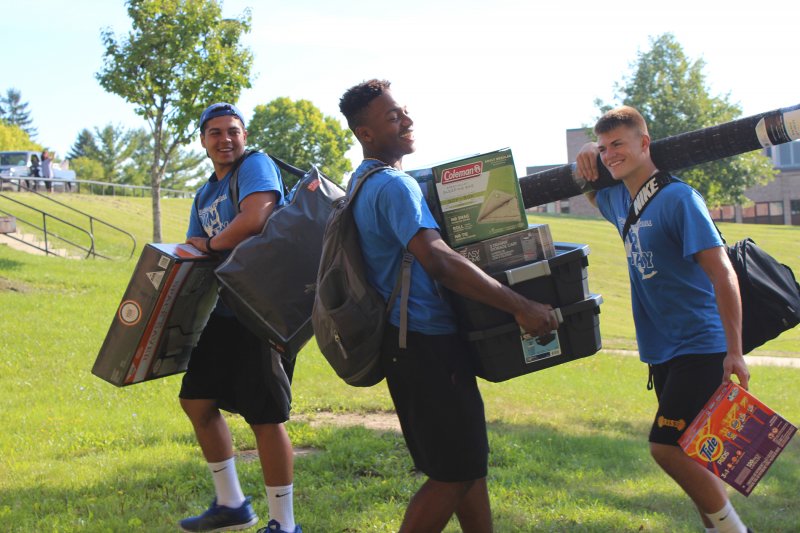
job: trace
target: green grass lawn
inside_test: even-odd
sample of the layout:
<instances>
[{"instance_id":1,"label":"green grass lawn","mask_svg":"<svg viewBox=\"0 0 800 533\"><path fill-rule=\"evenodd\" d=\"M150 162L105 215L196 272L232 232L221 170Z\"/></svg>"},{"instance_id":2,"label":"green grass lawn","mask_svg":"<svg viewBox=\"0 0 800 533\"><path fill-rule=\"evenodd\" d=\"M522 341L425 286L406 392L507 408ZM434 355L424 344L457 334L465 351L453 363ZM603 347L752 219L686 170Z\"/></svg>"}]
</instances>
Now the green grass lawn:
<instances>
[{"instance_id":1,"label":"green grass lawn","mask_svg":"<svg viewBox=\"0 0 800 533\"><path fill-rule=\"evenodd\" d=\"M119 261L79 261L35 256L0 246L0 531L176 531L176 520L205 509L212 494L211 481L189 425L177 402L180 375L119 389L93 376L90 371L138 258ZM604 348L598 355L499 384L481 383L490 425L490 490L497 531L688 532L701 530L695 512L681 492L650 460L645 440L654 406L653 394L645 390L646 368L634 358L609 351L634 348L623 247L610 225L595 219L537 216L532 221L550 223L555 240L590 244L589 286L605 296L600 317ZM286 424L295 445L315 452L296 458L296 516L306 532L388 532L397 530L407 501L420 484L399 434L356 427L319 426L296 420ZM305 420L320 412L390 413L392 409L384 383L369 389L350 388L335 377L312 340L299 355L294 386L294 412ZM800 519L796 504L800 475L800 439L795 439L748 499L731 491L734 504L754 531L796 532ZM791 421L800 423L799 369L753 366L751 391ZM136 234L140 249L152 234L148 199L77 197L84 207ZM730 242L747 235L797 270L800 229L779 227L721 225ZM190 200L164 200L164 241L182 242ZM240 459L238 466L242 483L262 518L267 516L259 463ZM795 328L757 353L800 357L800 328ZM253 449L255 440L241 418L229 418L238 450ZM447 531L459 531L454 522Z\"/></svg>"}]
</instances>

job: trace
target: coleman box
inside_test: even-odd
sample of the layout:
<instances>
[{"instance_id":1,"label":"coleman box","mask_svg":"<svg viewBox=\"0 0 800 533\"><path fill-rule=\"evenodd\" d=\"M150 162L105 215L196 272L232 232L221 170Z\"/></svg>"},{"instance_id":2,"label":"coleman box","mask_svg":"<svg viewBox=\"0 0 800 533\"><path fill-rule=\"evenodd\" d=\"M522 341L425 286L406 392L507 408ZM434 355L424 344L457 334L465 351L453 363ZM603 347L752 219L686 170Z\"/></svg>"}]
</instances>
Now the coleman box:
<instances>
[{"instance_id":1,"label":"coleman box","mask_svg":"<svg viewBox=\"0 0 800 533\"><path fill-rule=\"evenodd\" d=\"M432 168L407 171L407 173L417 181L427 205L437 223L440 227L444 228L444 222L442 216L442 211L436 195L436 188L434 174Z\"/></svg>"},{"instance_id":2,"label":"coleman box","mask_svg":"<svg viewBox=\"0 0 800 533\"><path fill-rule=\"evenodd\" d=\"M556 255L552 258L538 261L491 275L496 279L526 297L539 302L549 304L556 308L560 323L559 329L545 336L533 337L524 333L511 315L492 307L449 292L450 300L459 321L459 329L467 340L476 368L476 374L489 381L501 381L591 355L600 350L599 314L602 297L588 292L588 245L555 242Z\"/></svg>"},{"instance_id":3,"label":"coleman box","mask_svg":"<svg viewBox=\"0 0 800 533\"><path fill-rule=\"evenodd\" d=\"M535 261L552 258L556 253L548 224L530 224L528 229L489 239L454 249L482 269L490 273L518 266Z\"/></svg>"},{"instance_id":4,"label":"coleman box","mask_svg":"<svg viewBox=\"0 0 800 533\"><path fill-rule=\"evenodd\" d=\"M147 244L144 248L94 365L91 373L117 386L124 386L186 371L190 354L217 301L217 284L214 272L218 259L207 256L188 244Z\"/></svg>"},{"instance_id":5,"label":"coleman box","mask_svg":"<svg viewBox=\"0 0 800 533\"><path fill-rule=\"evenodd\" d=\"M769 408L750 393L735 383L729 382L720 386L679 440L679 444L688 455L744 495L748 496L796 432L796 427ZM666 424L686 424L682 421L662 420Z\"/></svg>"},{"instance_id":6,"label":"coleman box","mask_svg":"<svg viewBox=\"0 0 800 533\"><path fill-rule=\"evenodd\" d=\"M436 200L427 202L436 219L438 209L441 215L442 236L449 245L454 248L502 235L526 229L528 225L512 155L508 148L441 164L431 167ZM424 169L409 173L419 181L425 195L430 176ZM430 199L430 190L425 197Z\"/></svg>"}]
</instances>

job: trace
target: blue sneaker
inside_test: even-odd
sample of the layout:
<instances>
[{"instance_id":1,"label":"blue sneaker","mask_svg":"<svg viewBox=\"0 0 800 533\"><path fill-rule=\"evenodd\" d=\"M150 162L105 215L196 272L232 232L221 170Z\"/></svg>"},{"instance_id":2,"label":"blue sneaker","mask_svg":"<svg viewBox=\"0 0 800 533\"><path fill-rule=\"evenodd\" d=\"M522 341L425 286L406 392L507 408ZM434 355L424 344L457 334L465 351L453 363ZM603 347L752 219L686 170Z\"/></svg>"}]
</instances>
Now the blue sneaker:
<instances>
[{"instance_id":1,"label":"blue sneaker","mask_svg":"<svg viewBox=\"0 0 800 533\"><path fill-rule=\"evenodd\" d=\"M267 526L258 530L257 533L302 533L301 527L297 524L293 531L289 532L282 529L280 523L276 520L273 519L268 522Z\"/></svg>"},{"instance_id":2,"label":"blue sneaker","mask_svg":"<svg viewBox=\"0 0 800 533\"><path fill-rule=\"evenodd\" d=\"M238 508L230 508L222 505L218 505L215 497L210 506L205 512L200 515L184 519L180 521L179 525L182 531L187 532L216 532L245 529L257 524L259 519L251 505L249 496Z\"/></svg>"}]
</instances>

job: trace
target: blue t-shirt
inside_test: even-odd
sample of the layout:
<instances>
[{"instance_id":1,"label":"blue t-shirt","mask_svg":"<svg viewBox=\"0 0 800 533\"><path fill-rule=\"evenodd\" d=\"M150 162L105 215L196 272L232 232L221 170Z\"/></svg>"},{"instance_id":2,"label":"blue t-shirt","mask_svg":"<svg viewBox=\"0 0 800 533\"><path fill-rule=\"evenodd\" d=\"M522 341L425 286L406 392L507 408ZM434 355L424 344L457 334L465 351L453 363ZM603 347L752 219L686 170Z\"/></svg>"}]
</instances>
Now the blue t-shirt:
<instances>
[{"instance_id":1,"label":"blue t-shirt","mask_svg":"<svg viewBox=\"0 0 800 533\"><path fill-rule=\"evenodd\" d=\"M214 175L197 191L195 202L190 217L187 237L202 237L213 236L221 232L233 219L237 215L238 210L229 197L229 184L232 173L230 172L221 179ZM239 199L240 204L248 195L257 192L275 192L277 196L276 206L284 205L283 188L279 169L272 159L263 153L254 153L245 159L241 164L238 177Z\"/></svg>"},{"instance_id":2,"label":"blue t-shirt","mask_svg":"<svg viewBox=\"0 0 800 533\"><path fill-rule=\"evenodd\" d=\"M214 173L209 179L197 192L191 212L187 237L207 237L217 235L229 224L238 213L238 208L234 206L229 194L229 185L232 172L228 172L220 181ZM239 203L250 194L257 192L275 192L277 196L276 207L284 204L283 187L279 169L272 159L263 153L253 153L241 163L238 177ZM226 316L234 316L220 298L215 308L216 313Z\"/></svg>"},{"instance_id":3,"label":"blue t-shirt","mask_svg":"<svg viewBox=\"0 0 800 533\"><path fill-rule=\"evenodd\" d=\"M722 245L721 238L712 221L701 195L687 184L678 180L663 188L647 206L638 222L631 227L625 243L631 286L632 307L641 361L652 364L660 364L680 355L726 352L725 335L717 307L712 283L694 257L697 252ZM625 186L614 186L597 191L596 200L602 215L616 226L620 236L632 201Z\"/></svg>"},{"instance_id":4,"label":"blue t-shirt","mask_svg":"<svg viewBox=\"0 0 800 533\"><path fill-rule=\"evenodd\" d=\"M411 239L422 229L439 229L423 198L420 188L416 181L401 170L387 169L371 175L360 189L353 205L353 214L359 233L368 279L387 302L396 283L404 251ZM412 263L411 282L408 305L408 330L430 335L451 334L457 331L456 321L452 309L442 298L435 282L416 260ZM353 174L353 180L381 163L374 160L365 160ZM390 323L399 327L400 308L399 295L390 315Z\"/></svg>"}]
</instances>

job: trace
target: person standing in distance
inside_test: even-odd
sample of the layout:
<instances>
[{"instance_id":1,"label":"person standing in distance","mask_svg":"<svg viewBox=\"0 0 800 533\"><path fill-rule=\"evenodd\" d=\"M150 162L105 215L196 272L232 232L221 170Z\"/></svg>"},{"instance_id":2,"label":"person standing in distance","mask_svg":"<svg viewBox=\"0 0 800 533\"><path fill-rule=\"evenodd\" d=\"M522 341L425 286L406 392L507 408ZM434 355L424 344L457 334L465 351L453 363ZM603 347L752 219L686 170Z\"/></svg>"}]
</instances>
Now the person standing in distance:
<instances>
[{"instance_id":1,"label":"person standing in distance","mask_svg":"<svg viewBox=\"0 0 800 533\"><path fill-rule=\"evenodd\" d=\"M589 199L623 236L628 261L633 313L640 359L649 365L648 389L655 388L658 406L649 437L651 455L662 469L676 481L697 507L707 532L742 533L748 531L730 502L722 481L683 452L677 443L680 437L721 383L728 382L735 373L744 389L749 385L749 373L742 354L741 335L741 303L737 278L701 195L687 184L670 175L665 186L656 181L662 178L650 155L650 138L645 120L635 108L624 106L605 113L594 126L597 142L584 145L576 159L577 174L590 181L598 179L597 154L613 178L624 184L587 193ZM631 204L636 200L641 216L623 235Z\"/></svg>"},{"instance_id":2,"label":"person standing in distance","mask_svg":"<svg viewBox=\"0 0 800 533\"><path fill-rule=\"evenodd\" d=\"M269 347L238 321L230 310L219 301L192 352L179 396L181 405L191 422L213 478L216 495L210 507L200 515L180 521L181 530L190 532L237 530L257 525L258 519L248 498L244 497L236 472L231 435L221 409L241 414L254 432L265 484L271 520L260 531L278 533L301 533L301 527L295 524L293 505L293 451L284 423L288 419L291 399L278 382L292 378L294 361L283 360L271 365L273 354ZM267 154L255 153L245 157L247 134L241 112L230 103L214 103L203 112L200 119L200 141L214 167L214 172L197 193L192 210L186 242L209 254L226 254L245 239L260 232L275 207L284 203L282 182L279 169ZM239 206L233 205L229 192L230 177L238 166ZM280 378L272 373L277 366L285 375Z\"/></svg>"},{"instance_id":3,"label":"person standing in distance","mask_svg":"<svg viewBox=\"0 0 800 533\"><path fill-rule=\"evenodd\" d=\"M364 160L351 177L351 185L374 167L388 167L369 176L354 201L353 210L369 280L388 302L406 249L414 256L408 307L407 349L399 348L399 302L391 311L381 349L381 362L409 452L417 468L428 477L409 503L400 528L401 533L441 532L455 513L464 533L485 533L493 530L486 478L488 467L488 443L483 403L464 341L458 336L455 316L449 305L441 298L437 284L512 314L525 331L537 335L546 334L559 326L551 307L525 298L499 283L452 249L443 240L416 181L402 170L402 157L415 151L413 123L405 107L395 100L388 81L373 79L352 87L340 99L340 109L362 147Z\"/></svg>"}]
</instances>

